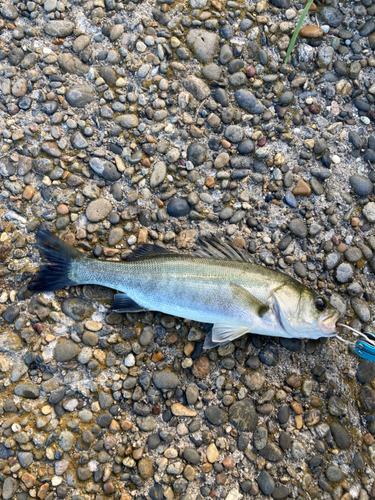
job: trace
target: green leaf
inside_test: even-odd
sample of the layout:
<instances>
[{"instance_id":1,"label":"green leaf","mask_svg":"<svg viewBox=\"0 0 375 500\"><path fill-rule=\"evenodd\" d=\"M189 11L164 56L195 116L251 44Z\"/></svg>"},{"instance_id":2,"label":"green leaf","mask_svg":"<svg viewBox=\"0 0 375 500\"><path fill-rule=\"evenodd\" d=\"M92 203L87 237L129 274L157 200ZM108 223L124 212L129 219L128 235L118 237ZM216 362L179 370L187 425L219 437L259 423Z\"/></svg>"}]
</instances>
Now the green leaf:
<instances>
[{"instance_id":1,"label":"green leaf","mask_svg":"<svg viewBox=\"0 0 375 500\"><path fill-rule=\"evenodd\" d=\"M307 14L313 2L313 0L309 0L302 12L294 32L287 50L287 53L285 58L284 63L287 63L289 59L294 46L299 32L301 28Z\"/></svg>"}]
</instances>

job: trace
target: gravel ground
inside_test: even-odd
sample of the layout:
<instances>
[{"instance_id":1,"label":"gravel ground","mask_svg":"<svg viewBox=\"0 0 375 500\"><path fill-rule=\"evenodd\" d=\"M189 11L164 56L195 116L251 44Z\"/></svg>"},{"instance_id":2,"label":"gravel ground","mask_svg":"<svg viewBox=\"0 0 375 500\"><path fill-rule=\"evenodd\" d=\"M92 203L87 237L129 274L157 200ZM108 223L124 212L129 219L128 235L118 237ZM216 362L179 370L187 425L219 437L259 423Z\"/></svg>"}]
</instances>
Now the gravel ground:
<instances>
[{"instance_id":1,"label":"gravel ground","mask_svg":"<svg viewBox=\"0 0 375 500\"><path fill-rule=\"evenodd\" d=\"M282 61L303 6L299 1L161 0L135 3L112 0L20 1L0 4L0 485L2 499L142 500L221 498L227 500L271 498L365 500L375 497L375 363L361 360L348 347L334 340L306 341L247 336L211 351L202 351L204 337L211 327L152 312L121 315L108 310L114 292L95 286L74 287L53 293L30 294L26 284L41 262L35 247L35 231L42 221L52 232L95 258L125 260L138 244L157 242L182 252L195 251L197 237L212 234L231 238L238 247L248 249L256 263L284 271L316 289L342 312L346 323L371 332L374 309L375 135L375 3L371 0L314 3L288 65Z\"/></svg>"}]
</instances>

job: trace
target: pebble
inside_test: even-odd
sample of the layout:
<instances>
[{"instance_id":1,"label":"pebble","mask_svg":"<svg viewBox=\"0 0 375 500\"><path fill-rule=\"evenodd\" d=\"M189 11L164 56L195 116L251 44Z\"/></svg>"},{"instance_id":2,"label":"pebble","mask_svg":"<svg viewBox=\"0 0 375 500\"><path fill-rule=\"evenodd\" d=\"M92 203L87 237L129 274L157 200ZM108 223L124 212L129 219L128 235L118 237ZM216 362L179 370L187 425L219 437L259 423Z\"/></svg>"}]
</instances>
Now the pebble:
<instances>
[{"instance_id":1,"label":"pebble","mask_svg":"<svg viewBox=\"0 0 375 500\"><path fill-rule=\"evenodd\" d=\"M174 373L166 371L162 371L157 373L156 373L153 379L154 385L159 389L165 390L170 389L174 389L179 385L179 381L178 377Z\"/></svg>"},{"instance_id":2,"label":"pebble","mask_svg":"<svg viewBox=\"0 0 375 500\"><path fill-rule=\"evenodd\" d=\"M115 181L120 180L121 174L116 167L116 165L111 162L107 160L103 160L102 158L92 157L89 162L90 167L99 175L105 179L109 181Z\"/></svg>"},{"instance_id":3,"label":"pebble","mask_svg":"<svg viewBox=\"0 0 375 500\"><path fill-rule=\"evenodd\" d=\"M360 175L354 175L350 177L349 181L355 193L359 196L367 196L371 194L373 190L373 184L367 177Z\"/></svg>"},{"instance_id":4,"label":"pebble","mask_svg":"<svg viewBox=\"0 0 375 500\"><path fill-rule=\"evenodd\" d=\"M254 95L253 93L245 89L241 89L235 92L235 98L239 105L249 113L260 114L264 112L265 108Z\"/></svg>"},{"instance_id":5,"label":"pebble","mask_svg":"<svg viewBox=\"0 0 375 500\"><path fill-rule=\"evenodd\" d=\"M90 222L98 222L103 220L109 215L112 210L112 205L107 199L103 198L99 198L96 200L91 201L87 207L86 212L86 216Z\"/></svg>"},{"instance_id":6,"label":"pebble","mask_svg":"<svg viewBox=\"0 0 375 500\"><path fill-rule=\"evenodd\" d=\"M167 208L167 212L171 217L175 217L177 218L186 216L190 211L190 207L188 203L185 199L181 198L174 198L168 203Z\"/></svg>"},{"instance_id":7,"label":"pebble","mask_svg":"<svg viewBox=\"0 0 375 500\"><path fill-rule=\"evenodd\" d=\"M54 352L54 356L57 362L64 362L69 361L73 359L78 355L80 350L78 345L70 340L66 339L61 339L56 345Z\"/></svg>"},{"instance_id":8,"label":"pebble","mask_svg":"<svg viewBox=\"0 0 375 500\"><path fill-rule=\"evenodd\" d=\"M239 429L243 432L249 432L255 429L258 422L258 417L255 409L251 400L246 398L232 405L229 410L229 421Z\"/></svg>"},{"instance_id":9,"label":"pebble","mask_svg":"<svg viewBox=\"0 0 375 500\"><path fill-rule=\"evenodd\" d=\"M217 406L213 405L213 406L208 407L205 412L205 416L210 423L215 426L219 426L225 423L227 419L226 412Z\"/></svg>"}]
</instances>

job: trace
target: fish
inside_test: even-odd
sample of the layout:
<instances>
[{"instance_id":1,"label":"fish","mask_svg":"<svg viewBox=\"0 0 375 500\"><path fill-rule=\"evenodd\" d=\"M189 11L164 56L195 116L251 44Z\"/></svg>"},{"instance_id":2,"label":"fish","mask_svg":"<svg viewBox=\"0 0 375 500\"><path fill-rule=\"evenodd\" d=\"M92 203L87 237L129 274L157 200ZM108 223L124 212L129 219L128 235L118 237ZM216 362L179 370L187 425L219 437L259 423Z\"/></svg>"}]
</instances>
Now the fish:
<instances>
[{"instance_id":1,"label":"fish","mask_svg":"<svg viewBox=\"0 0 375 500\"><path fill-rule=\"evenodd\" d=\"M336 323L341 314L326 299L287 274L251 262L251 256L246 250L237 248L230 240L224 242L215 236L201 239L199 250L193 254L181 254L155 244L142 244L124 261L108 261L95 259L74 248L43 228L39 228L36 237L36 244L44 262L42 266L29 283L28 289L33 292L55 291L64 287L87 284L100 285L117 290L111 308L119 313L149 311L156 311L194 321L213 324L212 333L206 337L204 348L207 349L230 342L248 333L277 337L314 339L335 336L337 331Z\"/></svg>"}]
</instances>

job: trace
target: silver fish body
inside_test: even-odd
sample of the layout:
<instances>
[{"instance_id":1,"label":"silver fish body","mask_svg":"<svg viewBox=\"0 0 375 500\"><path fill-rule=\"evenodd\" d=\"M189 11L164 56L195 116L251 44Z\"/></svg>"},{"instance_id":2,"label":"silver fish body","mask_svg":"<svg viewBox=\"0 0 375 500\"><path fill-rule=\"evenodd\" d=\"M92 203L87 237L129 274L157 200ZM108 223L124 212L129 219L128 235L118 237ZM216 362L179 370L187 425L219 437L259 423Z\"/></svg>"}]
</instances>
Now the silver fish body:
<instances>
[{"instance_id":1,"label":"silver fish body","mask_svg":"<svg viewBox=\"0 0 375 500\"><path fill-rule=\"evenodd\" d=\"M317 295L294 279L283 273L244 261L212 258L202 258L183 254L171 253L158 247L150 245L146 252L134 261L127 262L101 261L87 258L75 250L66 267L66 284L94 284L106 286L122 292L115 301L113 309L123 311L152 310L200 322L213 323L212 341L216 343L228 342L248 332L275 336L316 338L333 335L336 330L335 324L338 317L337 311L328 304L324 303L324 311L317 308ZM59 241L66 252L71 248ZM44 257L51 262L51 252ZM43 253L43 240L39 247ZM50 266L43 266L47 273ZM56 238L47 234L48 238Z\"/></svg>"}]
</instances>

